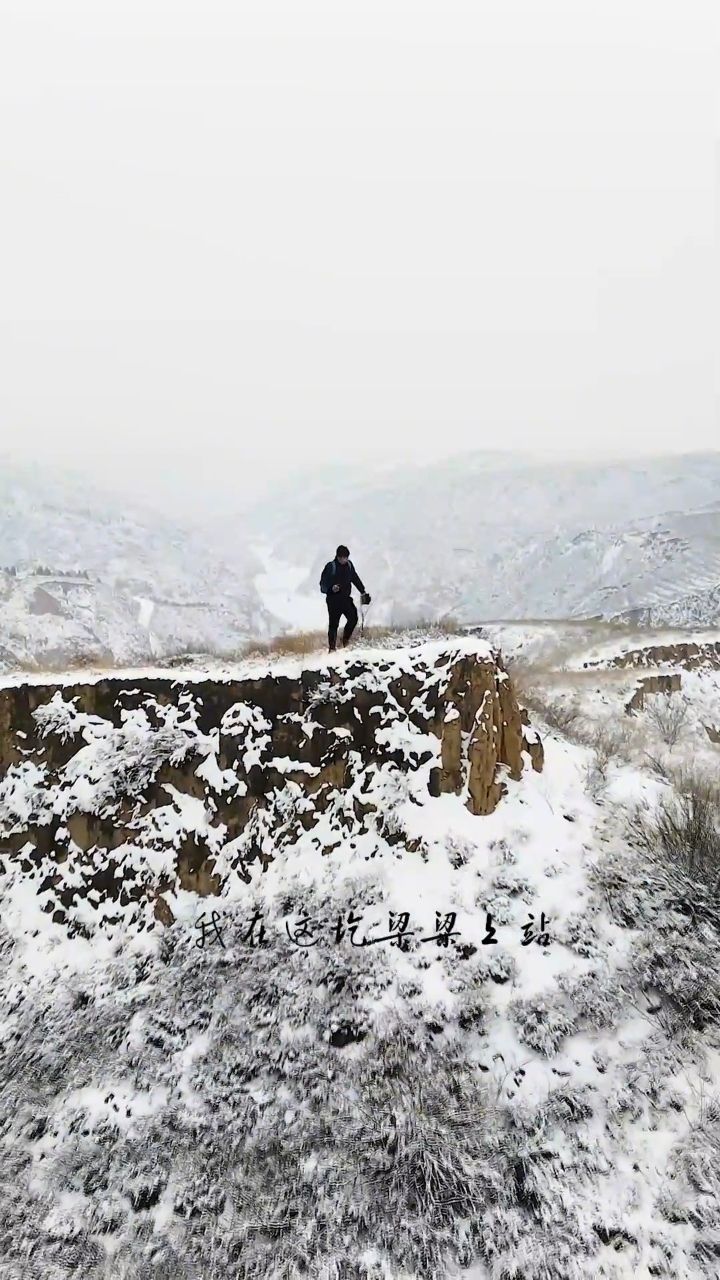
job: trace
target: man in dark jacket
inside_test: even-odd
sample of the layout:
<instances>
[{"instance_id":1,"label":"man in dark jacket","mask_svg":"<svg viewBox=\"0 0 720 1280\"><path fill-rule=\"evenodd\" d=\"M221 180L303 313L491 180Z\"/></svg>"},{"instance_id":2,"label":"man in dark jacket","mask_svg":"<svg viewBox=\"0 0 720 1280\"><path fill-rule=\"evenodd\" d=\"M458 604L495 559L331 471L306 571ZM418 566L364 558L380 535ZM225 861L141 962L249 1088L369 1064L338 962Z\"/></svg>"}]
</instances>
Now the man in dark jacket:
<instances>
[{"instance_id":1,"label":"man in dark jacket","mask_svg":"<svg viewBox=\"0 0 720 1280\"><path fill-rule=\"evenodd\" d=\"M337 549L335 559L326 564L320 579L320 589L326 595L329 619L328 640L330 652L335 651L339 624L342 615L347 619L343 632L342 645L346 646L357 624L358 618L357 610L352 598L351 590L353 585L361 592L364 602L369 602L365 588L349 558L349 549L341 544Z\"/></svg>"}]
</instances>

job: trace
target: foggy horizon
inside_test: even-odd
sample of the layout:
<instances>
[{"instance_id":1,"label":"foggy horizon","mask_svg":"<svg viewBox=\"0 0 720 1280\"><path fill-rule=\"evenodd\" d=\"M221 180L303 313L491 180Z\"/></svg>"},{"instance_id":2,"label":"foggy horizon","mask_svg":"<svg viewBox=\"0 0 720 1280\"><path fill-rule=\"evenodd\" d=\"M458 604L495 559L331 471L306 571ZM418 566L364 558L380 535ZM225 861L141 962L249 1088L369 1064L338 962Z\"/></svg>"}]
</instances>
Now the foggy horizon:
<instances>
[{"instance_id":1,"label":"foggy horizon","mask_svg":"<svg viewBox=\"0 0 720 1280\"><path fill-rule=\"evenodd\" d=\"M350 15L324 0L302 7L192 2L180 11L163 0L97 5L8 2L0 19L0 108L8 127L0 188L5 231L2 243L0 454L60 466L147 492L242 477L259 483L328 461L352 466L391 458L427 460L474 450L626 457L710 450L718 441L716 162L718 125L715 88L716 14L710 3L670 4L465 4L369 3Z\"/></svg>"},{"instance_id":2,"label":"foggy horizon","mask_svg":"<svg viewBox=\"0 0 720 1280\"><path fill-rule=\"evenodd\" d=\"M30 477L34 472L71 485L87 486L87 493L132 502L139 510L190 525L248 510L256 503L266 503L278 487L285 493L317 473L346 465L341 461L318 464L298 462L279 471L253 473L253 485L247 488L247 473L241 472L236 482L232 473L213 474L211 467L203 468L197 461L173 459L172 469L160 472L137 465L136 459L127 459L127 467L99 468L90 460L78 459L74 465L0 452L0 470L11 476L21 470ZM673 460L689 462L703 458L720 458L720 449L702 449L653 453L585 452L581 450L491 450L476 448L417 458L367 458L356 462L358 480L369 479L386 471L397 477L405 467L413 470L461 461L465 458L487 458L490 465L536 469L539 479L544 468L556 467L558 476L566 470L593 468L630 468ZM355 474L350 470L348 484L351 489Z\"/></svg>"}]
</instances>

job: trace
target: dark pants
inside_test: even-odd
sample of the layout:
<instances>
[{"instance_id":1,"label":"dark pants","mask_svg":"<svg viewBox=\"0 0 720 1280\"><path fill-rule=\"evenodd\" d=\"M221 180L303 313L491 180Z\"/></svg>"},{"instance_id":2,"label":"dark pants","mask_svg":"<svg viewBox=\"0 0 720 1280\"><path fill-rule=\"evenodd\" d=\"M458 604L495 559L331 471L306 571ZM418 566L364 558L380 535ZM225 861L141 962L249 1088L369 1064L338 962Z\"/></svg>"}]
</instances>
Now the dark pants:
<instances>
[{"instance_id":1,"label":"dark pants","mask_svg":"<svg viewBox=\"0 0 720 1280\"><path fill-rule=\"evenodd\" d=\"M330 650L335 650L340 619L343 615L346 619L342 640L343 645L347 644L358 622L358 613L351 597L337 593L327 595L327 602L329 619L328 640Z\"/></svg>"}]
</instances>

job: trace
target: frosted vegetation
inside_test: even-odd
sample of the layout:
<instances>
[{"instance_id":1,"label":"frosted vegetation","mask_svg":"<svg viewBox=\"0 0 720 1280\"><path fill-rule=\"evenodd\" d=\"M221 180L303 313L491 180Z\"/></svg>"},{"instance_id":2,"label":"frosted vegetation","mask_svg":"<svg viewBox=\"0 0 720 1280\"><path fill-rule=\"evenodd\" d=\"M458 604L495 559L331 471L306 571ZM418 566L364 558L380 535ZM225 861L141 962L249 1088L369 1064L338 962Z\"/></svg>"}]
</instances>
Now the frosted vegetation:
<instances>
[{"instance_id":1,"label":"frosted vegetation","mask_svg":"<svg viewBox=\"0 0 720 1280\"><path fill-rule=\"evenodd\" d=\"M26 879L3 867L1 1119L0 1278L38 1280L159 1278L269 1280L422 1280L439 1275L494 1280L576 1280L617 1276L716 1277L720 1244L720 987L716 963L720 909L720 805L712 771L718 748L701 726L716 721L718 670L684 670L680 692L626 715L638 671L584 668L597 651L555 636L555 663L514 661L514 672L546 745L545 769L514 782L492 816L474 819L454 795L432 799L411 786L397 790L376 836L372 863L350 847L327 855L308 838L223 899L173 901L179 919L172 928L100 930L92 941L72 941L40 910ZM431 921L436 910L458 909L462 939L449 947L294 946L280 926L261 947L241 940L252 916L343 919L359 905L372 911L411 909ZM223 941L198 947L197 917L218 906ZM523 946L521 926L546 912L550 944ZM540 653L548 638L507 633L508 649ZM487 912L499 933L499 946L484 945Z\"/></svg>"}]
</instances>

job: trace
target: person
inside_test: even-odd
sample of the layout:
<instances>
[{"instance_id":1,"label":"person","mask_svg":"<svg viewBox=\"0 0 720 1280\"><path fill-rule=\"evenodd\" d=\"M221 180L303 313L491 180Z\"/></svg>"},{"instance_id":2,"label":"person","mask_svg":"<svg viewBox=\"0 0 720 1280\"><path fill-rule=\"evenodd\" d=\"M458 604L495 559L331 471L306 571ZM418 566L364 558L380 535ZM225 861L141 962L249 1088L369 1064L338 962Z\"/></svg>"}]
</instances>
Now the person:
<instances>
[{"instance_id":1,"label":"person","mask_svg":"<svg viewBox=\"0 0 720 1280\"><path fill-rule=\"evenodd\" d=\"M334 560L329 561L323 569L320 581L320 589L326 597L329 618L328 639L329 651L334 652L336 648L339 623L342 616L346 619L342 640L343 647L347 645L358 622L357 609L352 598L352 586L356 587L361 593L363 603L370 603L370 598L351 561L348 548L341 544L337 548Z\"/></svg>"}]
</instances>

